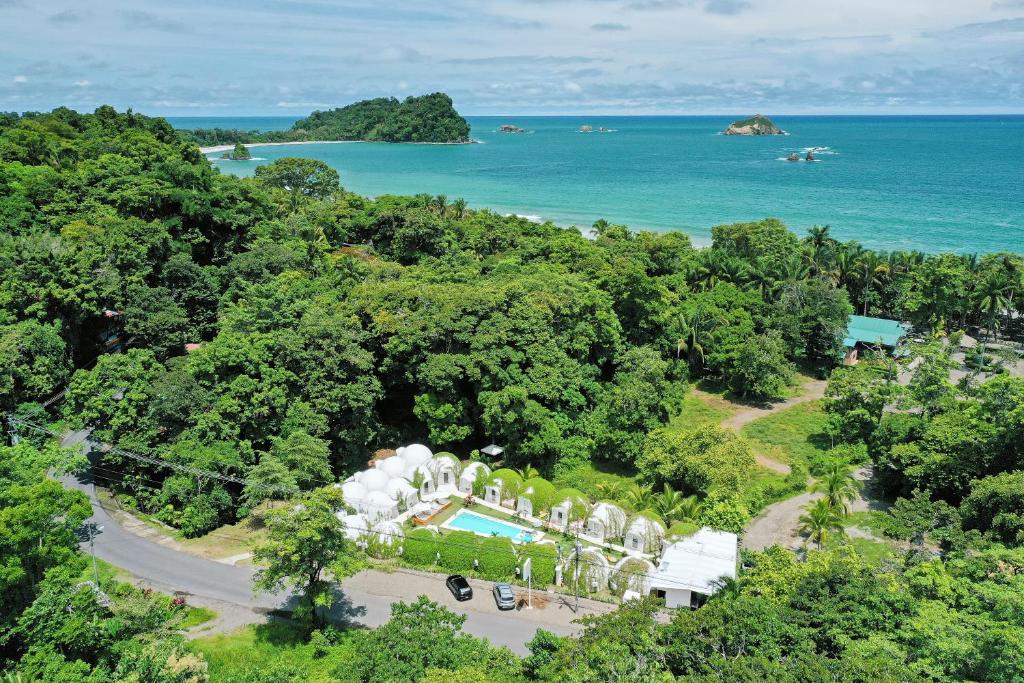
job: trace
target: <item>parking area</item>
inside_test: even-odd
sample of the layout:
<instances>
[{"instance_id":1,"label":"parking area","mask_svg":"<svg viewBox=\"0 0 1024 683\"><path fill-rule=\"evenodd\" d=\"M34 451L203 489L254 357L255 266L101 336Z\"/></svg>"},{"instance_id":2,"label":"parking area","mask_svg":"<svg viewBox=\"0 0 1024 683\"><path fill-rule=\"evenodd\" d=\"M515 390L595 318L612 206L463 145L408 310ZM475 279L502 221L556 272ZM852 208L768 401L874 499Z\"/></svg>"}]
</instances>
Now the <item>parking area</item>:
<instances>
[{"instance_id":1,"label":"parking area","mask_svg":"<svg viewBox=\"0 0 1024 683\"><path fill-rule=\"evenodd\" d=\"M403 569L393 571L365 570L345 580L341 585L344 591L354 596L361 594L379 597L389 602L399 601L414 601L422 594L454 611L467 616L465 631L487 638L496 644L505 645L520 653L525 652L525 643L531 639L538 627L563 635L579 633L580 625L572 623L579 617L603 613L614 610L614 605L580 598L580 609L578 613L573 611L574 600L569 597L543 591L533 591L533 609L499 610L491 593L493 582L469 579L474 592L473 600L458 602L445 585L446 575ZM359 621L371 626L377 625L378 615L368 614ZM516 586L517 598L526 599L526 589Z\"/></svg>"}]
</instances>

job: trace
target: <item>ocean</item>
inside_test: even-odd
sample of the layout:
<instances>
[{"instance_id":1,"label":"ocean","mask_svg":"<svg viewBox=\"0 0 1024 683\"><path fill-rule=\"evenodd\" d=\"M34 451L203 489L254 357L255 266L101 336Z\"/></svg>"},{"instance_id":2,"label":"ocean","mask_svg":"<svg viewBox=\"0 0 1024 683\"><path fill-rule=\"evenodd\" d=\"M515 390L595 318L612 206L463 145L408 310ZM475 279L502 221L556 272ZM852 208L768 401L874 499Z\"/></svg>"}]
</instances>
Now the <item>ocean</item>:
<instances>
[{"instance_id":1,"label":"ocean","mask_svg":"<svg viewBox=\"0 0 1024 683\"><path fill-rule=\"evenodd\" d=\"M828 225L839 240L857 240L869 248L959 252L1024 251L1024 116L781 116L772 118L788 136L740 137L718 135L735 116L648 117L469 117L475 145L330 144L253 148L254 161L214 161L223 172L247 176L259 165L284 156L317 157L339 170L344 187L365 195L430 193L465 198L470 206L587 228L598 218L640 229L685 231L697 245L708 244L713 225L777 216L800 235L813 225ZM279 130L289 128L295 117L168 118L175 126ZM785 161L794 150L802 157L813 148L818 161ZM520 135L496 132L503 122L528 130ZM595 132L579 132L583 124L592 126Z\"/></svg>"}]
</instances>

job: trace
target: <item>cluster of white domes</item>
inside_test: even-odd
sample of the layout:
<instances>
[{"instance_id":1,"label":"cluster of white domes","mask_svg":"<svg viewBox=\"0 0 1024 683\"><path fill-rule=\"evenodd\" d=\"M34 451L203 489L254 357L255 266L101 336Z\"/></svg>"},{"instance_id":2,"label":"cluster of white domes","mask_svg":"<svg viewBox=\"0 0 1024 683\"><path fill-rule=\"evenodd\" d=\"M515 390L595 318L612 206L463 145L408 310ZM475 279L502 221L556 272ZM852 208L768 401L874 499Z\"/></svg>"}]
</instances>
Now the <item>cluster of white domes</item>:
<instances>
[{"instance_id":1,"label":"cluster of white domes","mask_svg":"<svg viewBox=\"0 0 1024 683\"><path fill-rule=\"evenodd\" d=\"M420 444L411 444L397 449L395 455L376 461L373 466L354 475L341 485L342 493L346 503L365 516L372 523L393 519L418 503L422 496L449 489L453 492L468 492L476 478L490 475L490 469L482 463L471 463L463 469L455 456L445 453L435 455L427 446Z\"/></svg>"}]
</instances>

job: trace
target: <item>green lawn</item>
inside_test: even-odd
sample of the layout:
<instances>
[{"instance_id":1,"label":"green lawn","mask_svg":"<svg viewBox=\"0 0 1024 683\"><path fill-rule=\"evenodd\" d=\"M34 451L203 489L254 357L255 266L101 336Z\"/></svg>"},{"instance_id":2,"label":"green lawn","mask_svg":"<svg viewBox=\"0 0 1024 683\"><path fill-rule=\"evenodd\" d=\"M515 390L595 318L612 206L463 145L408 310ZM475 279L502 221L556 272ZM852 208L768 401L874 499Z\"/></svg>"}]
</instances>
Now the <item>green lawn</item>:
<instances>
[{"instance_id":1,"label":"green lawn","mask_svg":"<svg viewBox=\"0 0 1024 683\"><path fill-rule=\"evenodd\" d=\"M826 452L831 448L831 441L824 431L826 420L820 401L810 401L786 409L751 422L741 429L741 433L753 443L755 447L767 456L790 464L799 463L808 466L812 472L824 461Z\"/></svg>"},{"instance_id":2,"label":"green lawn","mask_svg":"<svg viewBox=\"0 0 1024 683\"><path fill-rule=\"evenodd\" d=\"M856 553L862 557L870 566L877 566L887 559L894 559L898 557L898 551L892 544L882 540L867 539L863 538L835 537L825 543L824 549L829 550L847 546L852 547Z\"/></svg>"},{"instance_id":3,"label":"green lawn","mask_svg":"<svg viewBox=\"0 0 1024 683\"><path fill-rule=\"evenodd\" d=\"M553 483L557 489L568 488L574 488L593 498L598 499L603 497L598 489L600 484L616 485L624 491L636 482L636 476L613 470L610 465L602 463L585 463L568 472L564 472L555 477Z\"/></svg>"},{"instance_id":4,"label":"green lawn","mask_svg":"<svg viewBox=\"0 0 1024 683\"><path fill-rule=\"evenodd\" d=\"M221 683L247 683L251 681L278 681L299 680L313 682L338 681L336 670L344 670L345 662L349 654L346 648L333 648L326 656L318 657L312 645L306 643L302 633L291 623L276 620L265 624L248 627L229 633L191 640L190 647L205 657L209 665L209 680ZM343 641L351 635L343 634Z\"/></svg>"},{"instance_id":5,"label":"green lawn","mask_svg":"<svg viewBox=\"0 0 1024 683\"><path fill-rule=\"evenodd\" d=\"M667 425L669 429L681 431L691 430L698 427L718 424L739 410L739 406L732 403L719 394L705 391L696 391L691 389L684 398L681 408L678 414L671 417Z\"/></svg>"}]
</instances>

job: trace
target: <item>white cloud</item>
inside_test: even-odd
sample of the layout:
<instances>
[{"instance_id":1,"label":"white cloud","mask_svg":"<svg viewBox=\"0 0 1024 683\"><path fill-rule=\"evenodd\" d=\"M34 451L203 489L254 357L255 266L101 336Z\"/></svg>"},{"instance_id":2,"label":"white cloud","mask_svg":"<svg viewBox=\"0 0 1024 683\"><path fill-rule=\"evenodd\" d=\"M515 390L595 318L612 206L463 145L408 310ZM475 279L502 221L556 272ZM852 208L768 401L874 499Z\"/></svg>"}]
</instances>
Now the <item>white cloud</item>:
<instances>
[{"instance_id":1,"label":"white cloud","mask_svg":"<svg viewBox=\"0 0 1024 683\"><path fill-rule=\"evenodd\" d=\"M1016 11L1024 0L900 0L816 0L532 0L528 2L437 0L427 8L417 0L221 0L178 0L172 11L167 3L91 0L85 10L64 2L41 12L27 0L0 0L5 10L4 58L0 65L0 109L48 109L94 92L87 87L100 82L105 101L149 113L301 113L369 97L447 91L463 113L729 113L759 108L772 111L866 111L897 95L908 111L1024 109L1024 21Z\"/></svg>"}]
</instances>

